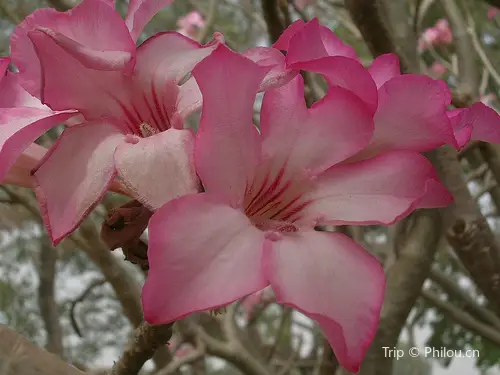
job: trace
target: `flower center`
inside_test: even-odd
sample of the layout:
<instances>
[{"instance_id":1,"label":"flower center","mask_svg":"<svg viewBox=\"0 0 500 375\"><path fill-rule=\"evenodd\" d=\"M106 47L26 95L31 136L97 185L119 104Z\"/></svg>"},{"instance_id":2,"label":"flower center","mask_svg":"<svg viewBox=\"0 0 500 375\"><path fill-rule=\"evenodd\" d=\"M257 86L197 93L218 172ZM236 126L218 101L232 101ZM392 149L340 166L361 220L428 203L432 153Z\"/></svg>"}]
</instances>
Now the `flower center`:
<instances>
[{"instance_id":1,"label":"flower center","mask_svg":"<svg viewBox=\"0 0 500 375\"><path fill-rule=\"evenodd\" d=\"M264 165L257 172L251 184L247 184L244 200L244 207L245 213L250 219L255 226L262 230L286 233L294 232L298 231L297 222L303 217L302 212L311 202L305 198L304 194L310 189L309 181L301 176L294 175L287 170L286 164L279 168Z\"/></svg>"}]
</instances>

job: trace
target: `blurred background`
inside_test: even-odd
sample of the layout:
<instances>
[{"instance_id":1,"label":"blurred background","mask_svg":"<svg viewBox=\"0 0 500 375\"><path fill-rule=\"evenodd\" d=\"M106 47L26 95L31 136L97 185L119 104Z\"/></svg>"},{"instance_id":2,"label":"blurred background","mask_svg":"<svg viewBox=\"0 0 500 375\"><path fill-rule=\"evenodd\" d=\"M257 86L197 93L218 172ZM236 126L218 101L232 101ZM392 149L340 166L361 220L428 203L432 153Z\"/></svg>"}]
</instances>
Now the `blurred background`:
<instances>
[{"instance_id":1,"label":"blurred background","mask_svg":"<svg viewBox=\"0 0 500 375\"><path fill-rule=\"evenodd\" d=\"M443 224L431 218L413 215L394 227L379 226L338 228L351 236L381 260L388 275L387 295L377 336L361 371L361 375L500 375L500 295L488 275L500 275L500 263L495 263L500 227L500 146L475 142L459 153L436 154L433 160L442 177L455 194L456 204L442 213ZM406 70L444 80L454 92L454 103L457 107L479 101L497 109L500 84L500 10L500 1L460 0L390 0L385 1L288 0L177 0L157 15L146 28L142 40L159 31L176 30L201 42L210 40L214 31L222 31L229 46L238 52L259 45L270 45L287 25L300 18L307 20L317 17L345 42L355 47L364 64L370 65L374 54L394 51L400 55ZM53 249L41 223L37 204L31 190L0 184L0 322L82 370L97 374L109 369L122 353L134 330L143 320L139 294L146 272L126 260L122 250L109 251L99 238L101 224L110 210L126 202L124 198L110 193L76 233ZM266 290L237 303L220 316L200 314L192 322L214 339L242 345L275 374L310 375L344 374L318 328L307 318L275 303L271 292ZM190 331L176 325L168 346L163 346L142 370L142 374L211 375L255 374L222 353L215 353ZM64 12L79 2L68 0L0 0L0 56L9 56L9 37L17 24L37 8L52 7ZM464 358L420 356L412 359L407 352L409 347L445 349L461 352ZM452 228L461 219L478 229L468 239ZM237 337L227 338L221 319L235 319L239 328ZM318 77L309 76L307 82L309 92L320 93L324 84ZM387 358L381 347L397 347L406 352L400 359ZM53 129L38 141L49 146L62 130ZM128 0L116 0L118 12L125 14ZM196 127L197 119L194 115L191 126Z\"/></svg>"}]
</instances>

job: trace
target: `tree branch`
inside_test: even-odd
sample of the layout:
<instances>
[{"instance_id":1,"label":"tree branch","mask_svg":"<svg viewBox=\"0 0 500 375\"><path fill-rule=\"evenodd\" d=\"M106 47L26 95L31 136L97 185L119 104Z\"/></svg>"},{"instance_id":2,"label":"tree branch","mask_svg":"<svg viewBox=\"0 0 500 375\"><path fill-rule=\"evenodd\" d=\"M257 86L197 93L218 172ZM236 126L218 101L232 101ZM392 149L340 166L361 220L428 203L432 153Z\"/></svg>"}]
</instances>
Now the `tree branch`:
<instances>
[{"instance_id":1,"label":"tree branch","mask_svg":"<svg viewBox=\"0 0 500 375\"><path fill-rule=\"evenodd\" d=\"M479 72L477 68L474 54L471 53L473 46L470 36L467 31L466 23L455 0L442 0L443 7L450 20L452 30L455 41L458 63L459 80L458 95L465 100L472 102L473 99L478 96L479 88Z\"/></svg>"},{"instance_id":2,"label":"tree branch","mask_svg":"<svg viewBox=\"0 0 500 375\"><path fill-rule=\"evenodd\" d=\"M272 43L276 42L286 27L284 21L280 17L279 0L261 0L261 4L265 21L267 26L270 42Z\"/></svg>"},{"instance_id":3,"label":"tree branch","mask_svg":"<svg viewBox=\"0 0 500 375\"><path fill-rule=\"evenodd\" d=\"M496 308L497 315L500 311L500 260L499 251L492 233L485 218L481 217L470 221L458 220L452 228L447 234L448 240L451 245L462 262L467 268L473 279L482 292Z\"/></svg>"},{"instance_id":4,"label":"tree branch","mask_svg":"<svg viewBox=\"0 0 500 375\"><path fill-rule=\"evenodd\" d=\"M110 370L109 375L137 375L143 366L145 362L152 358L157 349L167 344L172 335L172 324L153 326L143 322L135 331L134 337L125 350L119 361L115 363L112 369Z\"/></svg>"},{"instance_id":5,"label":"tree branch","mask_svg":"<svg viewBox=\"0 0 500 375\"><path fill-rule=\"evenodd\" d=\"M465 303L466 309L470 311L470 313L481 320L490 324L500 330L500 319L491 311L489 309L478 304L478 302L440 270L437 268L433 268L430 273L429 278L433 281L445 292L451 297L458 299Z\"/></svg>"},{"instance_id":6,"label":"tree branch","mask_svg":"<svg viewBox=\"0 0 500 375\"><path fill-rule=\"evenodd\" d=\"M38 298L38 302L41 316L44 323L47 335L46 346L46 350L63 358L64 353L62 328L60 324L60 319L57 304L55 300L55 280L57 260L58 258L57 251L51 246L47 238L43 238L39 256L40 256Z\"/></svg>"},{"instance_id":7,"label":"tree branch","mask_svg":"<svg viewBox=\"0 0 500 375\"><path fill-rule=\"evenodd\" d=\"M461 326L485 338L495 345L500 346L500 332L495 329L476 320L473 317L457 308L448 302L441 299L434 293L428 290L422 290L422 297L428 301Z\"/></svg>"},{"instance_id":8,"label":"tree branch","mask_svg":"<svg viewBox=\"0 0 500 375\"><path fill-rule=\"evenodd\" d=\"M360 375L386 375L392 373L392 359L384 353L383 347L392 347L396 346L400 333L415 303L419 297L424 282L428 275L441 236L441 219L438 210L424 210L415 212L409 220L414 220L413 227L403 244L398 250L394 263L387 271L386 291L379 324L375 338L361 368Z\"/></svg>"},{"instance_id":9,"label":"tree branch","mask_svg":"<svg viewBox=\"0 0 500 375\"><path fill-rule=\"evenodd\" d=\"M22 336L8 328L8 327L0 323L0 367L2 375L83 375L85 374L74 367L64 362L55 355L41 349Z\"/></svg>"}]
</instances>

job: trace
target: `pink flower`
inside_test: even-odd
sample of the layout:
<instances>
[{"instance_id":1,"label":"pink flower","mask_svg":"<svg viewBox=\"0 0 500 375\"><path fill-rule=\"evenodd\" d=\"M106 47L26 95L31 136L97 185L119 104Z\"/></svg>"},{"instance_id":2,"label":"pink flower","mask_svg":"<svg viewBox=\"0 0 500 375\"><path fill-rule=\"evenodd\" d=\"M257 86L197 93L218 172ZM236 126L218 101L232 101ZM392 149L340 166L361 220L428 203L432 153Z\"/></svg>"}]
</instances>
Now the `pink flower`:
<instances>
[{"instance_id":1,"label":"pink flower","mask_svg":"<svg viewBox=\"0 0 500 375\"><path fill-rule=\"evenodd\" d=\"M439 35L439 43L443 44L444 45L451 44L453 41L453 35L449 23L446 19L439 19L436 23L435 27L438 31Z\"/></svg>"},{"instance_id":2,"label":"pink flower","mask_svg":"<svg viewBox=\"0 0 500 375\"><path fill-rule=\"evenodd\" d=\"M493 7L489 7L487 15L488 20L490 20L490 21L498 14L499 10L498 8Z\"/></svg>"},{"instance_id":3,"label":"pink flower","mask_svg":"<svg viewBox=\"0 0 500 375\"><path fill-rule=\"evenodd\" d=\"M314 1L312 0L295 0L295 3L298 8L302 10L303 9L307 6L309 5Z\"/></svg>"},{"instance_id":4,"label":"pink flower","mask_svg":"<svg viewBox=\"0 0 500 375\"><path fill-rule=\"evenodd\" d=\"M424 50L428 48L429 46L433 46L437 44L439 40L439 36L440 36L439 30L433 27L434 28L429 28L425 29L419 41L419 48L420 50Z\"/></svg>"},{"instance_id":5,"label":"pink flower","mask_svg":"<svg viewBox=\"0 0 500 375\"><path fill-rule=\"evenodd\" d=\"M314 231L317 224L390 224L407 215L418 206L437 207L450 203L451 196L440 183L429 161L413 149L425 144L424 137L412 141L413 134L399 134L391 140L407 138L408 150L377 143L386 131L418 116L416 109L407 115L403 109L390 110L389 103L399 105L416 96L423 98L424 87L419 86L421 77L412 81L396 80L392 87L378 90L372 79L375 98L380 103L378 107L366 96L361 97L343 87L331 84L325 97L308 109L305 104L303 79L299 74L284 86L264 93L259 132L252 124L254 98L268 71L221 45L194 69L193 73L203 95L203 112L195 146L195 163L206 192L173 199L154 213L149 226L149 274L142 295L145 319L152 324L171 322L194 312L219 308L271 285L278 302L295 308L319 323L327 337L340 363L350 372L357 372L375 333L384 293L384 274L379 262L344 234ZM352 76L351 66L337 63L346 57L333 56L310 62L308 66ZM434 96L435 106L420 116L432 117L439 106L446 121L443 101ZM373 156L357 161L347 161L369 145ZM388 71L375 67L373 73L380 83Z\"/></svg>"},{"instance_id":6,"label":"pink flower","mask_svg":"<svg viewBox=\"0 0 500 375\"><path fill-rule=\"evenodd\" d=\"M201 15L198 11L193 11L186 15L187 16L182 17L177 21L177 25L179 28L178 32L186 36L190 37L194 39L196 38L198 29L204 27L205 23Z\"/></svg>"},{"instance_id":7,"label":"pink flower","mask_svg":"<svg viewBox=\"0 0 500 375\"><path fill-rule=\"evenodd\" d=\"M431 75L435 77L439 77L446 73L447 70L445 66L440 63L436 61L434 61L429 70L430 70Z\"/></svg>"},{"instance_id":8,"label":"pink flower","mask_svg":"<svg viewBox=\"0 0 500 375\"><path fill-rule=\"evenodd\" d=\"M182 358L188 355L193 352L194 349L192 345L188 343L182 342L181 343L181 338L178 336L174 336L169 342L168 344L171 350L175 350L174 356L180 358Z\"/></svg>"},{"instance_id":9,"label":"pink flower","mask_svg":"<svg viewBox=\"0 0 500 375\"><path fill-rule=\"evenodd\" d=\"M116 178L138 199L152 209L160 206L169 199L185 193L198 191L198 182L192 161L193 131L183 129L183 119L201 105L201 96L193 78L179 87L181 81L199 61L211 53L219 42L215 41L204 46L175 32L167 32L155 35L136 49L132 36L137 35L152 14L151 10L169 1L131 1L127 18L124 22L108 1L86 0L68 13L49 12L45 9L37 11L18 27L13 38L13 50L17 51L14 61L20 68L20 77L25 77L28 84L38 82L30 86L39 96L48 110L61 111L76 109L82 116L81 123L68 127L35 169L36 191L45 223L55 245L76 228L110 187ZM23 141L8 149L14 159L36 138L54 124L26 127L33 122L27 118L13 133L2 132L9 143L14 137ZM102 32L96 33L91 27L103 24ZM30 59L30 65L22 65Z\"/></svg>"},{"instance_id":10,"label":"pink flower","mask_svg":"<svg viewBox=\"0 0 500 375\"><path fill-rule=\"evenodd\" d=\"M429 28L425 29L419 41L419 51L424 51L431 46L450 45L453 41L453 35L449 23L446 19L439 19L436 23L434 27Z\"/></svg>"},{"instance_id":11,"label":"pink flower","mask_svg":"<svg viewBox=\"0 0 500 375\"><path fill-rule=\"evenodd\" d=\"M341 41L328 29L320 25L315 19L307 23L298 20L288 28L274 45L276 49L287 51L281 70L281 75L274 74L285 82L302 70L308 70L323 75L330 86L340 86L356 94L376 116L375 135L370 145L357 158L373 155L384 150L412 150L422 153L447 143L460 150L471 139L500 143L500 118L495 111L479 104L463 111L470 114L452 119L446 109L451 103L451 93L446 84L442 81L419 75L401 75L398 58L390 54L379 56L368 70L361 65L355 51ZM421 99L417 101L413 100L416 94ZM408 118L402 121L397 116ZM276 64L274 70L280 65Z\"/></svg>"}]
</instances>

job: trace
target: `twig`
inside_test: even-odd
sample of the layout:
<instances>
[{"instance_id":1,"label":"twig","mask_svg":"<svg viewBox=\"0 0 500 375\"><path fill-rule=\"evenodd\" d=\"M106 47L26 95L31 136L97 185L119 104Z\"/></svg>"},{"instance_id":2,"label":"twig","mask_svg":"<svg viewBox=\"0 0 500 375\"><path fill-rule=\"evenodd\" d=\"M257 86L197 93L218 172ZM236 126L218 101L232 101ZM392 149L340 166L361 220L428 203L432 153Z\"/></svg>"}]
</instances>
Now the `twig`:
<instances>
[{"instance_id":1,"label":"twig","mask_svg":"<svg viewBox=\"0 0 500 375\"><path fill-rule=\"evenodd\" d=\"M473 171L466 176L466 181L468 182L479 179L482 179L487 172L489 171L489 167L487 163L484 163L481 165Z\"/></svg>"},{"instance_id":2,"label":"twig","mask_svg":"<svg viewBox=\"0 0 500 375\"><path fill-rule=\"evenodd\" d=\"M468 19L468 31L471 37L472 44L485 67L488 70L496 84L500 86L500 75L494 67L485 52L481 45L480 41L478 39L475 29L475 23L473 19L472 15L468 14L467 21Z\"/></svg>"},{"instance_id":3,"label":"twig","mask_svg":"<svg viewBox=\"0 0 500 375\"><path fill-rule=\"evenodd\" d=\"M485 338L497 346L500 345L500 332L495 329L476 320L473 317L457 308L448 302L440 299L436 294L428 290L423 290L421 294L424 299L425 299L440 310L457 323L469 330Z\"/></svg>"},{"instance_id":4,"label":"twig","mask_svg":"<svg viewBox=\"0 0 500 375\"><path fill-rule=\"evenodd\" d=\"M80 329L76 320L75 311L78 304L84 301L93 290L95 288L106 283L106 279L98 279L93 281L85 288L83 292L72 301L70 302L71 304L69 314L70 320L72 327L79 337L84 337L83 333Z\"/></svg>"},{"instance_id":5,"label":"twig","mask_svg":"<svg viewBox=\"0 0 500 375\"><path fill-rule=\"evenodd\" d=\"M477 317L486 322L487 322L500 330L500 319L491 311L485 307L482 306L464 290L439 269L433 268L430 273L430 279L439 285L439 287L451 297L457 298L466 304L467 309Z\"/></svg>"},{"instance_id":6,"label":"twig","mask_svg":"<svg viewBox=\"0 0 500 375\"><path fill-rule=\"evenodd\" d=\"M287 307L284 307L281 315L279 324L278 329L275 336L273 344L269 350L266 357L266 361L269 362L273 357L280 342L291 317L291 313L292 313L291 309Z\"/></svg>"},{"instance_id":7,"label":"twig","mask_svg":"<svg viewBox=\"0 0 500 375\"><path fill-rule=\"evenodd\" d=\"M172 324L153 326L143 322L135 331L134 337L125 350L118 362L116 362L108 374L109 375L137 375L143 366L145 362L152 358L157 349L166 344L172 335Z\"/></svg>"},{"instance_id":8,"label":"twig","mask_svg":"<svg viewBox=\"0 0 500 375\"><path fill-rule=\"evenodd\" d=\"M469 96L471 99L477 97L479 88L479 76L477 67L475 57L471 52L473 48L472 42L470 36L467 32L465 21L457 4L456 0L442 0L441 2L447 15L449 17L454 37L458 60L459 76L459 86L458 91L461 96Z\"/></svg>"}]
</instances>

